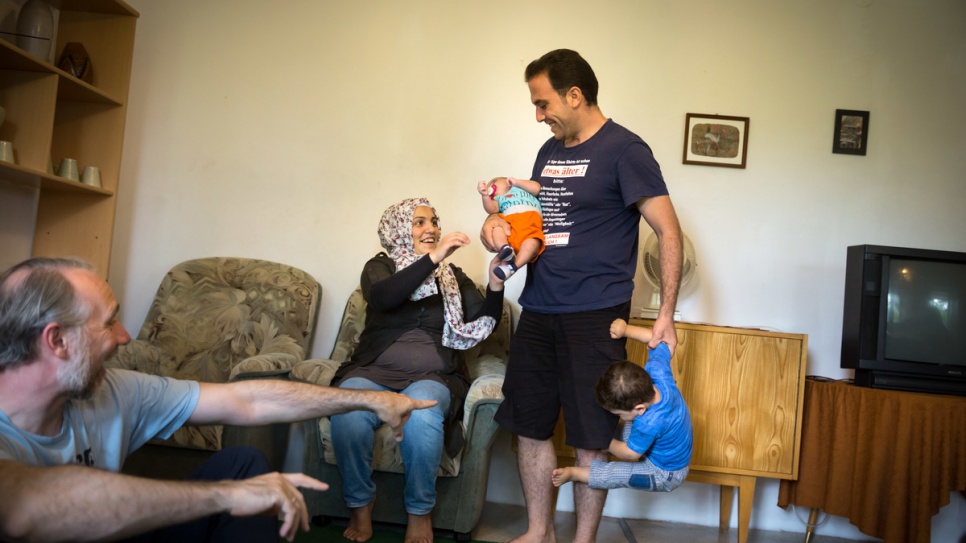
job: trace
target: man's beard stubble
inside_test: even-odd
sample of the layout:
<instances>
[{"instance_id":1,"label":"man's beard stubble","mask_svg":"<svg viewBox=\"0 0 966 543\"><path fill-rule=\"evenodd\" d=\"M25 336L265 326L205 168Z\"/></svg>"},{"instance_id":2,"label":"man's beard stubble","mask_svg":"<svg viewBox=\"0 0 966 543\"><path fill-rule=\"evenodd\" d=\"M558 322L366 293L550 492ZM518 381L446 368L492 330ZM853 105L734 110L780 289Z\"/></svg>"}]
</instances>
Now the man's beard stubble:
<instances>
[{"instance_id":1,"label":"man's beard stubble","mask_svg":"<svg viewBox=\"0 0 966 543\"><path fill-rule=\"evenodd\" d=\"M74 335L73 350L69 362L60 367L57 374L58 380L70 399L89 399L99 383L101 373L99 368L95 372L93 363L94 354L91 349L91 340L86 330L79 328Z\"/></svg>"}]
</instances>

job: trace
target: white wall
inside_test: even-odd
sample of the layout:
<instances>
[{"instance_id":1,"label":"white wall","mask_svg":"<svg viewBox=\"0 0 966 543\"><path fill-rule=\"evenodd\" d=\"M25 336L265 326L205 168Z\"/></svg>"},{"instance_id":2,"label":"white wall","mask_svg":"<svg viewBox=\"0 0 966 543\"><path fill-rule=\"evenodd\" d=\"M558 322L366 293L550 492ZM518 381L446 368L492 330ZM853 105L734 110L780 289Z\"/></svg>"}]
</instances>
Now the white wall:
<instances>
[{"instance_id":1,"label":"white wall","mask_svg":"<svg viewBox=\"0 0 966 543\"><path fill-rule=\"evenodd\" d=\"M329 354L344 302L366 260L379 249L375 229L381 210L403 197L426 195L437 206L445 229L476 235L483 215L474 182L497 175L528 176L537 147L551 134L536 122L522 74L526 63L553 48L566 47L581 51L598 73L602 111L648 140L662 167L683 226L698 252L698 277L683 290L679 308L685 320L740 326L760 326L809 335L809 373L835 377L850 375L838 367L845 247L866 243L966 251L966 190L962 127L966 118L966 4L960 0L675 1L520 2L370 1L127 0L140 12L111 276L127 328L138 330L162 273L179 261L200 256L233 255L279 260L304 268L320 280L325 291L314 355ZM681 164L685 116L687 112L750 116L748 167L742 170ZM688 483L668 497L625 491L611 493L605 515L717 524L717 489ZM871 111L868 157L831 154L833 118L835 108ZM777 482L759 482L752 527L802 531L793 513L777 508ZM523 503L507 438L498 441L489 500ZM966 501L957 494L935 519L933 541L952 541L966 529ZM481 281L487 256L478 242L456 254L454 261ZM819 529L820 534L863 537L840 517ZM514 301L524 280L514 279L509 290ZM565 488L559 508L573 509Z\"/></svg>"}]
</instances>

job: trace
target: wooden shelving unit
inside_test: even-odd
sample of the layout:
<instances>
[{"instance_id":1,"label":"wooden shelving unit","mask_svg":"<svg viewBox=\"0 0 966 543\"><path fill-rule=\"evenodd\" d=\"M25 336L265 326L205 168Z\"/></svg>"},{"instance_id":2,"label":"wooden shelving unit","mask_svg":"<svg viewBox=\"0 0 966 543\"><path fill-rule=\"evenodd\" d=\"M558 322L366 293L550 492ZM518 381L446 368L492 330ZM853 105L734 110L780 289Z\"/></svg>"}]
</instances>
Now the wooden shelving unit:
<instances>
[{"instance_id":1,"label":"wooden shelving unit","mask_svg":"<svg viewBox=\"0 0 966 543\"><path fill-rule=\"evenodd\" d=\"M121 0L59 0L50 4L60 11L53 58L57 59L68 42L81 42L89 55L93 68L93 84L89 84L26 52L6 41L0 40L0 106L6 109L6 121L0 127L0 139L13 142L17 164L0 162L0 180L39 189L33 248L33 256L78 256L90 260L103 275L107 276L112 242L129 89L137 12ZM64 157L76 158L80 167L97 166L101 172L102 188L95 188L49 174L49 164L57 164Z\"/></svg>"}]
</instances>

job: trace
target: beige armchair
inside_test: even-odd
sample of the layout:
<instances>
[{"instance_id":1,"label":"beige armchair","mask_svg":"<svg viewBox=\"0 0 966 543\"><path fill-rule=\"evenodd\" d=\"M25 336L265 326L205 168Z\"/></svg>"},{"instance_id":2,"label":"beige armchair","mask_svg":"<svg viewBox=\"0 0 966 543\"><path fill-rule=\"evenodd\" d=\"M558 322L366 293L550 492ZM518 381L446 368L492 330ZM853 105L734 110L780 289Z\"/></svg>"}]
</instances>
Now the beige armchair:
<instances>
[{"instance_id":1,"label":"beige armchair","mask_svg":"<svg viewBox=\"0 0 966 543\"><path fill-rule=\"evenodd\" d=\"M136 339L119 349L106 364L151 374L205 382L222 382L268 378L287 379L292 367L309 353L313 341L322 289L312 275L288 265L256 259L213 257L186 261L172 268L164 277ZM129 457L123 469L125 473L164 478L184 477L213 452L230 445L252 445L264 451L274 469L280 470L284 463L289 434L288 423L254 428L211 426L184 426L168 440L149 443Z\"/></svg>"},{"instance_id":2,"label":"beige armchair","mask_svg":"<svg viewBox=\"0 0 966 543\"><path fill-rule=\"evenodd\" d=\"M466 440L463 450L453 459L444 453L437 481L437 503L432 515L434 529L453 531L457 540L469 540L471 531L479 520L485 500L491 449L498 427L492 418L503 399L502 386L509 346L511 323L509 304L504 302L502 319L490 337L474 348L463 353L472 383L465 401L463 424ZM328 516L348 518L350 513L343 500L341 478L332 452L329 419L325 417L304 422L305 447L303 472L330 484L330 489L325 492L306 491L306 502L316 523L326 522ZM407 520L403 496L404 483L401 453L387 425L383 427L375 435L373 478L377 486L373 518L377 522L405 524ZM358 287L348 299L334 349L329 359L306 360L296 365L289 378L328 386L340 364L350 359L364 327L366 304Z\"/></svg>"}]
</instances>

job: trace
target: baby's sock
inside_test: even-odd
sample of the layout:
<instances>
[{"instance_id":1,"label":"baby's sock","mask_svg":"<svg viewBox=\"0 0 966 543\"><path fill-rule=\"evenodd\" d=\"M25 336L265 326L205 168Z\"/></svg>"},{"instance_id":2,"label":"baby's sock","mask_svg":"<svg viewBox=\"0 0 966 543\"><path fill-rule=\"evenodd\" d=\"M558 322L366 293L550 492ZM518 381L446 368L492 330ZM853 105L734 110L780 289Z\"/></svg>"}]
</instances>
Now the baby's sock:
<instances>
[{"instance_id":1,"label":"baby's sock","mask_svg":"<svg viewBox=\"0 0 966 543\"><path fill-rule=\"evenodd\" d=\"M513 275L518 269L512 261L510 263L496 267L494 270L494 274L499 278L504 281Z\"/></svg>"},{"instance_id":2,"label":"baby's sock","mask_svg":"<svg viewBox=\"0 0 966 543\"><path fill-rule=\"evenodd\" d=\"M498 254L498 258L503 261L508 262L514 259L515 255L513 249L509 244L504 244L500 249Z\"/></svg>"}]
</instances>

